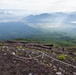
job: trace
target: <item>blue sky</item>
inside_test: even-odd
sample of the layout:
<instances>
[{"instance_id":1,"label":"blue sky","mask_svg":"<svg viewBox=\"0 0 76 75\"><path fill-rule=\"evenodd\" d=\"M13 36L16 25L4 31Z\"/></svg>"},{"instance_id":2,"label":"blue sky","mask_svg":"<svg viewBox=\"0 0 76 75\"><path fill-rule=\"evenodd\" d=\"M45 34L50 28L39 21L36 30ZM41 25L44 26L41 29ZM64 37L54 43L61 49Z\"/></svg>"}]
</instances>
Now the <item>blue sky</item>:
<instances>
[{"instance_id":1,"label":"blue sky","mask_svg":"<svg viewBox=\"0 0 76 75\"><path fill-rule=\"evenodd\" d=\"M0 0L0 9L19 9L26 10L26 12L30 12L31 14L31 12L36 13L41 13L45 12L43 13L57 12L72 12L76 11L76 0Z\"/></svg>"}]
</instances>

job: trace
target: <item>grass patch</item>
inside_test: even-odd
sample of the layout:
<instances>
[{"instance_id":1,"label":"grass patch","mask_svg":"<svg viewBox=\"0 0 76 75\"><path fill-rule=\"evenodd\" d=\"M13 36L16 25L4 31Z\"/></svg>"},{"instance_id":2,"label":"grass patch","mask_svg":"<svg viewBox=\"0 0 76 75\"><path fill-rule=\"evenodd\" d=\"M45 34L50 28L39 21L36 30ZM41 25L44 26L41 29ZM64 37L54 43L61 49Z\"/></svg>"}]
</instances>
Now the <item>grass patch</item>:
<instances>
[{"instance_id":1,"label":"grass patch","mask_svg":"<svg viewBox=\"0 0 76 75\"><path fill-rule=\"evenodd\" d=\"M66 58L65 54L60 54L58 58L60 59L58 60L66 60Z\"/></svg>"}]
</instances>

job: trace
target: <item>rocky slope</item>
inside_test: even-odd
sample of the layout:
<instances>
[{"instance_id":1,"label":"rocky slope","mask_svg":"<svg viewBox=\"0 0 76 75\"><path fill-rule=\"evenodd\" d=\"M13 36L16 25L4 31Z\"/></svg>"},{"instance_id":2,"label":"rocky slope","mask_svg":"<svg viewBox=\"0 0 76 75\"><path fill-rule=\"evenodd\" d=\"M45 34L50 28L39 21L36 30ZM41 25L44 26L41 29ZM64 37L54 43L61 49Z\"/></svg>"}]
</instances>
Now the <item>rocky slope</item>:
<instances>
[{"instance_id":1,"label":"rocky slope","mask_svg":"<svg viewBox=\"0 0 76 75\"><path fill-rule=\"evenodd\" d=\"M8 41L6 42L0 42L0 75L76 75L76 49L65 49L61 47L55 47L52 45L43 44L34 42L24 42L12 41Z\"/></svg>"}]
</instances>

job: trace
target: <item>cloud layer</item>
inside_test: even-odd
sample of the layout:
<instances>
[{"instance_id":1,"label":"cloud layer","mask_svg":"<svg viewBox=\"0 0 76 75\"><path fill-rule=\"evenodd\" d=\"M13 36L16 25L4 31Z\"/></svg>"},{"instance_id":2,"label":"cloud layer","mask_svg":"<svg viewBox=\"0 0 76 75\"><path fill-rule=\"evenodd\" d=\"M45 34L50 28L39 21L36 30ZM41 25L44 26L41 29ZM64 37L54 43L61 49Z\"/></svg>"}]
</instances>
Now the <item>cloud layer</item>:
<instances>
[{"instance_id":1,"label":"cloud layer","mask_svg":"<svg viewBox=\"0 0 76 75\"><path fill-rule=\"evenodd\" d=\"M0 9L22 9L27 11L25 12L29 12L32 13L30 12L35 13L40 13L45 12L43 13L57 12L72 12L76 11L76 0L0 0Z\"/></svg>"}]
</instances>

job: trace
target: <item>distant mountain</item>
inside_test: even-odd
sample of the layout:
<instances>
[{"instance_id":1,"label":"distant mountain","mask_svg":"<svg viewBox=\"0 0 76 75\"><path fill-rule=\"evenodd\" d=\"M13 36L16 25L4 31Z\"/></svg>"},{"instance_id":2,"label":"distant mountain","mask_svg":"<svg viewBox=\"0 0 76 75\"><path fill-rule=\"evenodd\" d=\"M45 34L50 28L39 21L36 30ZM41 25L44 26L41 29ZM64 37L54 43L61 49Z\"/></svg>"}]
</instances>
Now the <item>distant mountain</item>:
<instances>
[{"instance_id":1,"label":"distant mountain","mask_svg":"<svg viewBox=\"0 0 76 75\"><path fill-rule=\"evenodd\" d=\"M69 24L73 22L74 21L76 21L76 12L73 12L72 14L71 12L65 20L65 23L69 23Z\"/></svg>"},{"instance_id":2,"label":"distant mountain","mask_svg":"<svg viewBox=\"0 0 76 75\"><path fill-rule=\"evenodd\" d=\"M69 28L67 27L72 28L76 28L76 12L68 13L56 12L58 13L51 13L47 14L49 13L44 13L37 15L30 15L26 17L24 16L17 16L12 13L12 11L8 10L10 11L4 10L0 10L0 22L7 22L18 21L28 25L32 27L39 28L48 28L46 29L51 28L57 28L61 27L66 28L64 27Z\"/></svg>"},{"instance_id":3,"label":"distant mountain","mask_svg":"<svg viewBox=\"0 0 76 75\"><path fill-rule=\"evenodd\" d=\"M39 27L43 28L46 27L44 28L49 27L74 27L75 26L76 28L75 24L76 25L75 21L76 23L76 12L70 13L63 13L59 12L57 13L51 13L49 14L45 13L38 15L31 15L27 17L23 18L23 21L29 25L34 27L38 27L41 28Z\"/></svg>"},{"instance_id":4,"label":"distant mountain","mask_svg":"<svg viewBox=\"0 0 76 75\"><path fill-rule=\"evenodd\" d=\"M30 35L30 37L35 34L39 33L39 30L36 29L28 26L28 25L25 24L20 22L2 22L4 23L0 23L0 40L5 40L9 39L18 38L29 37Z\"/></svg>"},{"instance_id":5,"label":"distant mountain","mask_svg":"<svg viewBox=\"0 0 76 75\"><path fill-rule=\"evenodd\" d=\"M53 18L57 17L51 14L43 13L45 14L35 15L31 15L24 18L22 18L26 21L24 22L35 23L40 23L44 21L44 20L49 20L49 18L51 22L53 19ZM50 21L48 21L48 22L49 22Z\"/></svg>"},{"instance_id":6,"label":"distant mountain","mask_svg":"<svg viewBox=\"0 0 76 75\"><path fill-rule=\"evenodd\" d=\"M34 38L45 41L46 39L49 40L50 40L50 38L51 36L53 40L53 37L52 36L56 37L57 36L62 37L60 36L64 34L64 36L67 35L68 32L68 36L69 35L75 35L76 37L76 12L72 13L60 13L62 12L56 13L49 13L51 14L45 13L37 15L30 15L26 17L24 16L17 16L17 17L12 13L5 11L0 10L0 40L8 40L18 38ZM70 34L69 33L72 33Z\"/></svg>"}]
</instances>

